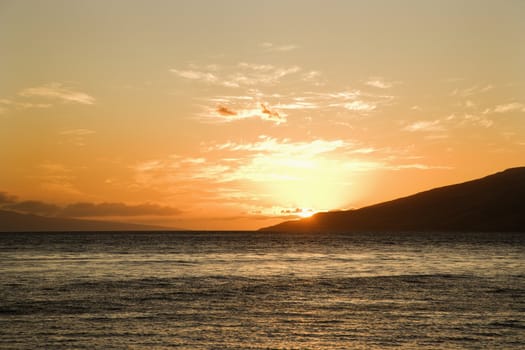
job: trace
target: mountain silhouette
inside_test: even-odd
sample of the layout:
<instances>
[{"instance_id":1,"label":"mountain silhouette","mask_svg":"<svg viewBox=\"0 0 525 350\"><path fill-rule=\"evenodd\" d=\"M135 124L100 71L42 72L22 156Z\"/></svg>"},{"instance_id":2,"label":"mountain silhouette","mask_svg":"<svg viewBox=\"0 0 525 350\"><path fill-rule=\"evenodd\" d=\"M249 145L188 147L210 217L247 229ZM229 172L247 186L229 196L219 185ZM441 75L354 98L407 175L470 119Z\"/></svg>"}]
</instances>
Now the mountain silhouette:
<instances>
[{"instance_id":1,"label":"mountain silhouette","mask_svg":"<svg viewBox=\"0 0 525 350\"><path fill-rule=\"evenodd\" d=\"M476 231L491 232L502 231L525 232L525 167L509 169L483 178L457 184L437 188L405 197L354 210L318 213L309 218L293 221L289 221L273 226L260 229L260 231L287 232L344 232L367 231Z\"/></svg>"},{"instance_id":2,"label":"mountain silhouette","mask_svg":"<svg viewBox=\"0 0 525 350\"><path fill-rule=\"evenodd\" d=\"M88 220L69 218L47 217L29 214L23 214L11 211L4 210L0 210L0 232L33 232L56 231L120 231L173 230L158 226L137 224L103 221Z\"/></svg>"}]
</instances>

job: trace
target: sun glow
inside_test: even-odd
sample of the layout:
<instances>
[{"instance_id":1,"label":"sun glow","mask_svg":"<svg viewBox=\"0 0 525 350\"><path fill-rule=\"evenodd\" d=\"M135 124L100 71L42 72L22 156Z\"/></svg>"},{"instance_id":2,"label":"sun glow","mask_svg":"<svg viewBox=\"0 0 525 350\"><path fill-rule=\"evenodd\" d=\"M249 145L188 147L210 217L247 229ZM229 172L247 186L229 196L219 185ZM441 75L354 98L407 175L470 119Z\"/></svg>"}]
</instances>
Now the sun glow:
<instances>
[{"instance_id":1,"label":"sun glow","mask_svg":"<svg viewBox=\"0 0 525 350\"><path fill-rule=\"evenodd\" d=\"M273 176L270 181L263 181L259 183L261 192L270 195L276 206L303 208L295 214L301 217L308 217L320 210L326 210L344 208L360 197L363 189L367 187L368 179L364 179L358 171L345 171L343 161L339 159L326 159L318 156L314 159L308 159L312 166L308 168L297 168L293 162L283 162L283 166L269 168L267 175L272 173L270 169L279 169L279 177ZM276 160L268 157L267 162L273 162Z\"/></svg>"},{"instance_id":2,"label":"sun glow","mask_svg":"<svg viewBox=\"0 0 525 350\"><path fill-rule=\"evenodd\" d=\"M309 208L301 208L297 215L302 218L308 218L312 216L318 212L313 209Z\"/></svg>"}]
</instances>

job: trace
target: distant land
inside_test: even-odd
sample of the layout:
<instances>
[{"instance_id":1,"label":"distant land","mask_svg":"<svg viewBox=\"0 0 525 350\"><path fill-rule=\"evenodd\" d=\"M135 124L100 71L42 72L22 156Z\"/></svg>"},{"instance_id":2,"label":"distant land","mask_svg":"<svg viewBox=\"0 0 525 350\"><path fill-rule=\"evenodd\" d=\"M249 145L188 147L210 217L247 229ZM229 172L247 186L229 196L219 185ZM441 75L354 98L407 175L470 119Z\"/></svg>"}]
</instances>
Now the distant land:
<instances>
[{"instance_id":1,"label":"distant land","mask_svg":"<svg viewBox=\"0 0 525 350\"><path fill-rule=\"evenodd\" d=\"M178 229L166 228L160 226L113 222L77 219L71 218L47 217L29 214L23 214L4 210L0 210L0 232L22 232L67 231L147 231L176 230Z\"/></svg>"},{"instance_id":2,"label":"distant land","mask_svg":"<svg viewBox=\"0 0 525 350\"><path fill-rule=\"evenodd\" d=\"M260 229L260 231L285 232L344 232L367 231L440 231L525 232L525 167L518 167L509 169L486 177L458 184L437 188L405 197L353 210L318 213L309 218L286 222L273 226Z\"/></svg>"}]
</instances>

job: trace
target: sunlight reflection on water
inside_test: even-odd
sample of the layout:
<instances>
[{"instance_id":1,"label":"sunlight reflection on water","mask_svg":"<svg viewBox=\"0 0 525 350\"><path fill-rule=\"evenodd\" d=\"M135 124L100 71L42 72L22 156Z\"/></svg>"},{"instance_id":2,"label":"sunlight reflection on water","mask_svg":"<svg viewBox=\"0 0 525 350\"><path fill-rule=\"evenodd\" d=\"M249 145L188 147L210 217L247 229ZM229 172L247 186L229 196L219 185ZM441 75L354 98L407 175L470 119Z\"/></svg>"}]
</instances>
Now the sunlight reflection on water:
<instances>
[{"instance_id":1,"label":"sunlight reflection on water","mask_svg":"<svg viewBox=\"0 0 525 350\"><path fill-rule=\"evenodd\" d=\"M525 309L525 243L522 235L439 235L432 237L417 235L277 235L256 233L112 234L33 234L3 235L0 239L0 271L3 283L0 289L0 325L5 335L0 340L0 348L30 348L36 345L52 348L174 348L198 349L221 348L235 349L296 348L325 349L352 348L380 349L395 347L406 349L461 348L512 348L525 346L524 325L521 315Z\"/></svg>"}]
</instances>

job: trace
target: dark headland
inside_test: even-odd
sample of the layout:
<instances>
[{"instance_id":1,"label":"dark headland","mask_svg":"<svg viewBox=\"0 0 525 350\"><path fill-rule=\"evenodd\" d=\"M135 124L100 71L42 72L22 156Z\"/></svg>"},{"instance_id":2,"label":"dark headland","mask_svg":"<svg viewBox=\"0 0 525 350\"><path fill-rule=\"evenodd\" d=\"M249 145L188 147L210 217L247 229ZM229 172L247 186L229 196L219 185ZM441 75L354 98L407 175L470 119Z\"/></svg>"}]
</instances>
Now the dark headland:
<instances>
[{"instance_id":1,"label":"dark headland","mask_svg":"<svg viewBox=\"0 0 525 350\"><path fill-rule=\"evenodd\" d=\"M405 197L354 210L318 213L309 218L286 222L273 226L260 229L260 231L285 232L344 232L367 231L432 231L525 232L525 167L519 167L510 169L482 178L458 184L437 188Z\"/></svg>"}]
</instances>

